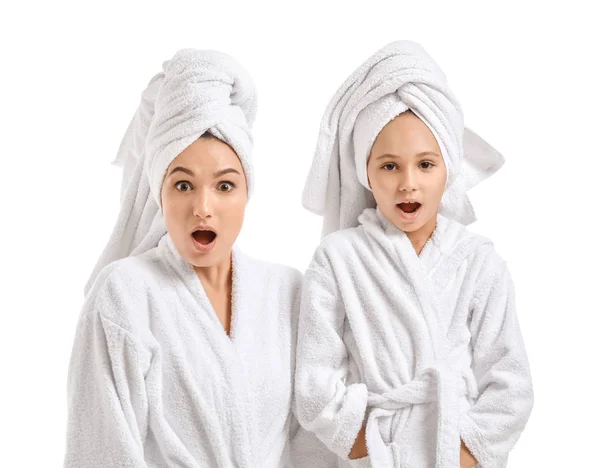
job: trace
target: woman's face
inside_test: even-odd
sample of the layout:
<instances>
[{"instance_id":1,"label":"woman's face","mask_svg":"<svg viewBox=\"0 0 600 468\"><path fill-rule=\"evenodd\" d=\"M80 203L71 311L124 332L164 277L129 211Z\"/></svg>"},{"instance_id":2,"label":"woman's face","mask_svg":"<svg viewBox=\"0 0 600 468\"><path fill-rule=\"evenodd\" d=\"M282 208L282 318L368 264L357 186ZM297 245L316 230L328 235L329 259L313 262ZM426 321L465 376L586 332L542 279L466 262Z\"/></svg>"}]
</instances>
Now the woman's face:
<instances>
[{"instance_id":1,"label":"woman's face","mask_svg":"<svg viewBox=\"0 0 600 468\"><path fill-rule=\"evenodd\" d=\"M410 233L435 223L439 204L445 188L446 178L446 169L438 143L430 129L413 112L404 112L387 124L378 135L373 145L367 164L367 172L370 186L379 209L390 222L403 231Z\"/></svg>"},{"instance_id":2,"label":"woman's face","mask_svg":"<svg viewBox=\"0 0 600 468\"><path fill-rule=\"evenodd\" d=\"M213 266L230 258L232 247L242 227L247 199L246 179L239 159L231 147L219 140L211 137L198 139L175 158L168 168L161 191L163 213L167 229L178 251L185 261L199 268Z\"/></svg>"}]
</instances>

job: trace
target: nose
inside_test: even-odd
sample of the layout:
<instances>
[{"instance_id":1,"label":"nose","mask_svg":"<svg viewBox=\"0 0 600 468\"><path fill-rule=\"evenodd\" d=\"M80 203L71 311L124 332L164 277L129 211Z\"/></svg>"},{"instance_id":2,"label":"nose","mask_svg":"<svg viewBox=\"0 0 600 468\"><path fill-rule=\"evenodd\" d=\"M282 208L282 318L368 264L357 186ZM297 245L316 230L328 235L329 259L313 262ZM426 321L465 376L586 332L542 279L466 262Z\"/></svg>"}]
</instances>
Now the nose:
<instances>
[{"instance_id":1,"label":"nose","mask_svg":"<svg viewBox=\"0 0 600 468\"><path fill-rule=\"evenodd\" d=\"M199 190L195 200L193 211L194 216L203 219L211 218L213 214L213 204L211 199L210 190Z\"/></svg>"},{"instance_id":2,"label":"nose","mask_svg":"<svg viewBox=\"0 0 600 468\"><path fill-rule=\"evenodd\" d=\"M400 178L399 185L399 191L404 192L409 192L414 191L418 189L418 177L414 169L408 169L403 172Z\"/></svg>"}]
</instances>

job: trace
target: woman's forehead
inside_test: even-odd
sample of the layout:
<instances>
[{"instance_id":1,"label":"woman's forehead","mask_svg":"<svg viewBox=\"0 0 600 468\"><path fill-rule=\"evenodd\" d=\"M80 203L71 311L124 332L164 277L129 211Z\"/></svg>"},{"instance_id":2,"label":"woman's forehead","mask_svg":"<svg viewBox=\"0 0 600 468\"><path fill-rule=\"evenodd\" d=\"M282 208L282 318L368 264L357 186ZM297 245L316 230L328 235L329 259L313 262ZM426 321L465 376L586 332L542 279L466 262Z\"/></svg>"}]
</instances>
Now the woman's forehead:
<instances>
[{"instance_id":1,"label":"woman's forehead","mask_svg":"<svg viewBox=\"0 0 600 468\"><path fill-rule=\"evenodd\" d=\"M242 170L241 163L237 155L230 146L216 139L202 139L197 140L174 159L170 166L169 170L177 166L182 166L194 172L216 171L231 168Z\"/></svg>"}]
</instances>

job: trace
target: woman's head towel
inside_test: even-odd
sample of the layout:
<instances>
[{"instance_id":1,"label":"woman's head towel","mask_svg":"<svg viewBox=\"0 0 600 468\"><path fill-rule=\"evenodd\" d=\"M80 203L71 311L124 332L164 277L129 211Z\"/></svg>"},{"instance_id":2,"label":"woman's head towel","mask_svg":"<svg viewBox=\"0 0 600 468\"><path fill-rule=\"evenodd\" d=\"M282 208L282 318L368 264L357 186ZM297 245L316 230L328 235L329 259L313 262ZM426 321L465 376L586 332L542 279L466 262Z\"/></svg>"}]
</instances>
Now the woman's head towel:
<instances>
[{"instance_id":1,"label":"woman's head towel","mask_svg":"<svg viewBox=\"0 0 600 468\"><path fill-rule=\"evenodd\" d=\"M173 58L163 64L163 71L154 76L143 93L139 107L126 132L114 163L124 169L121 196L121 209L112 234L85 287L87 294L98 274L106 265L121 258L142 253L157 246L166 229L160 206L160 195L163 178L170 163L186 148L206 132L229 144L239 157L246 176L249 196L253 187L251 157L253 142L251 130L256 115L257 101L255 86L245 69L230 56L216 51L185 49L176 53Z\"/></svg>"},{"instance_id":2,"label":"woman's head towel","mask_svg":"<svg viewBox=\"0 0 600 468\"><path fill-rule=\"evenodd\" d=\"M409 41L397 41L383 47L358 68L340 87L330 102L322 121L315 156L304 188L303 203L305 208L324 217L322 235L342 229L356 226L358 217L365 208L375 206L375 201L369 189L367 175L367 159L377 136L384 126L402 112L410 109L430 128L440 147L447 169L447 184L440 206L440 214L467 225L475 220L475 214L466 192L471 188L497 171L504 163L503 156L473 132L464 127L462 108L448 86L443 71L419 44Z\"/></svg>"}]
</instances>

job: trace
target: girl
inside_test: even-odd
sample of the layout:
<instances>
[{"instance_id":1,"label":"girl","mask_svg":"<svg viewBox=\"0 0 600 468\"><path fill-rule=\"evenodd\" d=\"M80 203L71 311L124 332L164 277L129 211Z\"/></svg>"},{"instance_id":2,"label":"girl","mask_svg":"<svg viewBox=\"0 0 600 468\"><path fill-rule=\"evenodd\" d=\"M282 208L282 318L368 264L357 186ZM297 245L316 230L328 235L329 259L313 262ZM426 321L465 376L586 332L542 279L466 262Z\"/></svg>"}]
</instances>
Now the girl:
<instances>
[{"instance_id":1,"label":"girl","mask_svg":"<svg viewBox=\"0 0 600 468\"><path fill-rule=\"evenodd\" d=\"M341 458L340 466L437 468L506 467L508 454L524 428L534 402L529 367L515 309L513 284L507 267L488 239L470 232L464 227L475 219L465 191L498 170L504 159L474 133L464 128L462 111L438 66L418 44L400 40L381 49L349 77L333 98L324 116L316 154L304 192L304 207L324 216L323 239L306 273L300 313L295 386L298 420Z\"/></svg>"}]
</instances>

